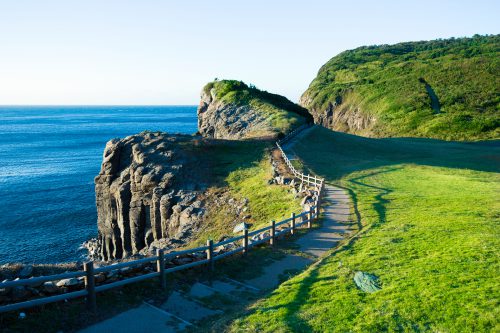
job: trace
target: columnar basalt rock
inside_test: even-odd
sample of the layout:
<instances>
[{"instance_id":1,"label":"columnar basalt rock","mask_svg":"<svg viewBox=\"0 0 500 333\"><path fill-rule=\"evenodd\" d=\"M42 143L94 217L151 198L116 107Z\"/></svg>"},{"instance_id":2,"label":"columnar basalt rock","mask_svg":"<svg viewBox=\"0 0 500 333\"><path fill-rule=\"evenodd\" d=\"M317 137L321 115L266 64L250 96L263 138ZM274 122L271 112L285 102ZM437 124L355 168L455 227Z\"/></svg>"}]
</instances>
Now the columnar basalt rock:
<instances>
[{"instance_id":1,"label":"columnar basalt rock","mask_svg":"<svg viewBox=\"0 0 500 333\"><path fill-rule=\"evenodd\" d=\"M202 173L192 171L200 169L195 167L196 157L189 151L193 144L193 137L184 135L170 135L163 133L144 132L121 140L115 139L108 142L105 149L100 173L95 179L96 201L98 217L98 244L100 244L100 257L104 260L117 259L136 254L156 241L165 238L175 238L182 235L202 218L204 211L203 205L198 201L196 205L192 205L196 196L204 190L199 184L203 184Z\"/></svg>"}]
</instances>

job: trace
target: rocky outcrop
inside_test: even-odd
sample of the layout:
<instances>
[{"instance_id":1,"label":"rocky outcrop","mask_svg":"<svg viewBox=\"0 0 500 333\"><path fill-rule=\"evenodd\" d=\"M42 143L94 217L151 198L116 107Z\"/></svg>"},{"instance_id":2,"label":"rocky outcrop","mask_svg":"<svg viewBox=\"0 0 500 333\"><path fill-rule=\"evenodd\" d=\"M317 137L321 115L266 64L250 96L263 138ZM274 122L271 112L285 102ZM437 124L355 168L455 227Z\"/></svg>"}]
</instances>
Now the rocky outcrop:
<instances>
[{"instance_id":1,"label":"rocky outcrop","mask_svg":"<svg viewBox=\"0 0 500 333\"><path fill-rule=\"evenodd\" d=\"M202 218L205 210L201 201L196 199L205 189L203 169L197 165L198 160L192 151L197 140L190 136L145 132L121 140L115 139L108 142L105 149L100 173L95 179L96 202L98 217L98 247L100 257L104 260L117 259L138 253L160 239L184 237Z\"/></svg>"},{"instance_id":2,"label":"rocky outcrop","mask_svg":"<svg viewBox=\"0 0 500 333\"><path fill-rule=\"evenodd\" d=\"M174 135L158 132L146 132L123 139L113 139L106 144L100 173L95 179L96 202L98 218L98 236L96 240L84 243L92 258L106 260L121 259L132 255L149 253L155 248L171 248L187 242L190 236L197 231L205 218L210 215L207 207L220 208L216 199L210 198L206 192L207 182L211 180L210 161L203 149L205 143L222 144L228 143L212 139L232 139L274 137L304 123L310 117L306 110L280 96L267 93L238 81L217 81L206 86L203 90L198 111L198 121L200 136ZM228 221L234 216L233 223L241 223L241 209L228 210Z\"/></svg>"},{"instance_id":3,"label":"rocky outcrop","mask_svg":"<svg viewBox=\"0 0 500 333\"><path fill-rule=\"evenodd\" d=\"M198 130L203 136L212 138L223 139L237 139L250 138L263 135L273 136L276 134L271 125L266 118L248 105L238 105L231 103L227 103L216 98L214 90L207 91L202 91L200 102L198 109Z\"/></svg>"},{"instance_id":4,"label":"rocky outcrop","mask_svg":"<svg viewBox=\"0 0 500 333\"><path fill-rule=\"evenodd\" d=\"M203 137L222 139L275 138L281 134L285 134L304 123L313 120L307 110L279 95L269 93L247 85L240 81L224 80L209 83L203 88L198 109L198 130Z\"/></svg>"},{"instance_id":5,"label":"rocky outcrop","mask_svg":"<svg viewBox=\"0 0 500 333\"><path fill-rule=\"evenodd\" d=\"M309 107L309 111L314 119L314 123L336 131L338 131L355 134L369 135L377 123L376 117L364 111L360 105L350 100L349 96L352 92L346 92L345 95L336 96L334 102L329 102L325 107L316 107L311 105L311 99L307 93L306 93L301 97L300 104L306 107Z\"/></svg>"}]
</instances>

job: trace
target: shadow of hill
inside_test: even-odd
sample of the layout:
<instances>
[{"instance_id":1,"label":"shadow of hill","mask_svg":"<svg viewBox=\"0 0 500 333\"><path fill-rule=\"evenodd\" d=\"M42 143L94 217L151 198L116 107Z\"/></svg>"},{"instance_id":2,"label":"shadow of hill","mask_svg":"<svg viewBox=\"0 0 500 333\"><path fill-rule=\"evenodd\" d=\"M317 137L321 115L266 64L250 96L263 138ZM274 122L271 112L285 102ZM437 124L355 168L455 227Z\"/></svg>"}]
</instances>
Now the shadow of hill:
<instances>
[{"instance_id":1,"label":"shadow of hill","mask_svg":"<svg viewBox=\"0 0 500 333\"><path fill-rule=\"evenodd\" d=\"M500 172L500 140L477 142L451 142L432 139L410 138L367 138L339 132L335 132L316 125L301 141L296 144L295 150L302 160L307 162L308 167L327 179L335 181L348 174L354 172L384 166L394 166L402 164L412 164L443 167L467 169L490 172Z\"/></svg>"},{"instance_id":2,"label":"shadow of hill","mask_svg":"<svg viewBox=\"0 0 500 333\"><path fill-rule=\"evenodd\" d=\"M196 160L198 164L192 171L203 175L206 185L211 186L227 186L226 179L230 173L237 170L250 168L259 164L264 157L267 150L271 147L274 141L270 140L232 140L210 139L200 139L190 147L197 158Z\"/></svg>"}]
</instances>

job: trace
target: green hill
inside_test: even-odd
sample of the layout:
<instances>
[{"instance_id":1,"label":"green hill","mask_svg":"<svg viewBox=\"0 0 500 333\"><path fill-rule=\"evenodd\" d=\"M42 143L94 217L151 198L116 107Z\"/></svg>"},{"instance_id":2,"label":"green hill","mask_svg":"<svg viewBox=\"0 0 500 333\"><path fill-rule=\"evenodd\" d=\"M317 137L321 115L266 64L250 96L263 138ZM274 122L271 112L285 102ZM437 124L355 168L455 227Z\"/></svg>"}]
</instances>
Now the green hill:
<instances>
[{"instance_id":1,"label":"green hill","mask_svg":"<svg viewBox=\"0 0 500 333\"><path fill-rule=\"evenodd\" d=\"M324 65L301 98L300 104L310 110L317 123L335 130L373 137L388 137L403 136L436 138L448 140L472 140L500 138L500 118L498 113L500 106L500 35L484 36L477 35L471 38L464 38L403 43L392 45L366 46L343 52L330 60Z\"/></svg>"},{"instance_id":2,"label":"green hill","mask_svg":"<svg viewBox=\"0 0 500 333\"><path fill-rule=\"evenodd\" d=\"M247 85L241 81L231 80L217 80L206 84L201 93L201 100L198 110L198 130L203 136L224 139L238 139L274 137L284 134L297 127L307 122L311 122L312 118L306 109L290 101L285 97L260 90L251 85Z\"/></svg>"}]
</instances>

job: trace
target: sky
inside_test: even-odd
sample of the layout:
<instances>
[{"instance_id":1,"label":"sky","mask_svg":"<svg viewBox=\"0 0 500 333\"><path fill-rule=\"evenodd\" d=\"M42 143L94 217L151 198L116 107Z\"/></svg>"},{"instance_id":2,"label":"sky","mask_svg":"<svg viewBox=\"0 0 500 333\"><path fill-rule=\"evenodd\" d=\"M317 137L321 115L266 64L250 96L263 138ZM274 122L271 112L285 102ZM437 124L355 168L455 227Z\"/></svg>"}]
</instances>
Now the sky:
<instances>
[{"instance_id":1,"label":"sky","mask_svg":"<svg viewBox=\"0 0 500 333\"><path fill-rule=\"evenodd\" d=\"M110 105L198 105L200 91L205 84L215 78L241 80L268 91L284 95L297 102L323 63L344 50L367 45L500 33L500 1L449 1L443 0L391 1L261 0L244 1L230 0L162 0L0 0L0 105Z\"/></svg>"}]
</instances>

